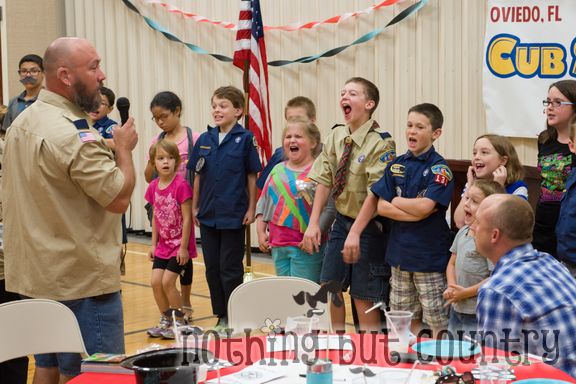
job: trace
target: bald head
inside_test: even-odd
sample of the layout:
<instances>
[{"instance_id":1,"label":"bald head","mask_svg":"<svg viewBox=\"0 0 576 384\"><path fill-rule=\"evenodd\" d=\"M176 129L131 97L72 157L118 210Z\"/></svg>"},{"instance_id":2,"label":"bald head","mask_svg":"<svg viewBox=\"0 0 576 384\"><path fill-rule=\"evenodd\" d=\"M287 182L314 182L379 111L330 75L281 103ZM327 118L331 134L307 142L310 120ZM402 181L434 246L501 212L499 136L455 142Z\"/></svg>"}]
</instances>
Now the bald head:
<instances>
[{"instance_id":1,"label":"bald head","mask_svg":"<svg viewBox=\"0 0 576 384\"><path fill-rule=\"evenodd\" d=\"M46 75L46 88L70 100L87 112L91 112L97 110L100 103L100 96L99 91L105 76L100 67L100 58L94 46L86 39L74 37L64 37L54 40L47 49L44 56L44 63Z\"/></svg>"},{"instance_id":2,"label":"bald head","mask_svg":"<svg viewBox=\"0 0 576 384\"><path fill-rule=\"evenodd\" d=\"M534 223L534 214L531 206L527 201L517 196L508 194L497 194L486 197L477 209L484 212L484 218L492 226L500 231L502 235L512 241L525 243L531 242Z\"/></svg>"},{"instance_id":3,"label":"bald head","mask_svg":"<svg viewBox=\"0 0 576 384\"><path fill-rule=\"evenodd\" d=\"M57 39L50 44L44 55L44 65L47 76L56 75L58 68L62 66L74 66L76 60L84 53L91 50L95 51L95 49L90 42L84 39L75 37L63 37Z\"/></svg>"},{"instance_id":4,"label":"bald head","mask_svg":"<svg viewBox=\"0 0 576 384\"><path fill-rule=\"evenodd\" d=\"M487 197L481 202L476 212L475 220L470 227L474 230L475 243L478 252L494 263L502 256L518 246L531 242L534 223L534 215L531 207L527 201L517 196L506 194L495 194Z\"/></svg>"}]
</instances>

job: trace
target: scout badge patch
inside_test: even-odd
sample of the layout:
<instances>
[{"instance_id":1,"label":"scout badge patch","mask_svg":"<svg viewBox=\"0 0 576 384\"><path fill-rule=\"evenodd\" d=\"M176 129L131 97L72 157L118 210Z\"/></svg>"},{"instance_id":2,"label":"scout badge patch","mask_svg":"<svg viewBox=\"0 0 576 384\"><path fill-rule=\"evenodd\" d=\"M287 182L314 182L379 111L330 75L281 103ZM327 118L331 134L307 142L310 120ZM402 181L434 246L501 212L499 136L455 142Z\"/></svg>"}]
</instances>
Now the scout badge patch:
<instances>
[{"instance_id":1,"label":"scout badge patch","mask_svg":"<svg viewBox=\"0 0 576 384\"><path fill-rule=\"evenodd\" d=\"M78 130L80 130L78 133L79 138L82 143L93 142L99 141L93 133L89 131L89 127L88 122L84 119L79 119L74 121L73 122L73 123Z\"/></svg>"},{"instance_id":2,"label":"scout badge patch","mask_svg":"<svg viewBox=\"0 0 576 384\"><path fill-rule=\"evenodd\" d=\"M404 176L404 165L398 164L393 164L390 168L390 170L393 176L405 177Z\"/></svg>"},{"instance_id":3,"label":"scout badge patch","mask_svg":"<svg viewBox=\"0 0 576 384\"><path fill-rule=\"evenodd\" d=\"M438 164L431 167L431 170L434 175L434 182L442 185L447 186L448 182L452 180L452 174L448 166L442 164Z\"/></svg>"},{"instance_id":4,"label":"scout badge patch","mask_svg":"<svg viewBox=\"0 0 576 384\"><path fill-rule=\"evenodd\" d=\"M82 132L79 132L78 134L81 142L85 143L90 142L96 142L97 140L95 136L92 132L86 131Z\"/></svg>"},{"instance_id":5,"label":"scout badge patch","mask_svg":"<svg viewBox=\"0 0 576 384\"><path fill-rule=\"evenodd\" d=\"M384 162L388 162L392 160L396 157L396 154L394 149L391 149L387 151L380 157L380 161Z\"/></svg>"}]
</instances>

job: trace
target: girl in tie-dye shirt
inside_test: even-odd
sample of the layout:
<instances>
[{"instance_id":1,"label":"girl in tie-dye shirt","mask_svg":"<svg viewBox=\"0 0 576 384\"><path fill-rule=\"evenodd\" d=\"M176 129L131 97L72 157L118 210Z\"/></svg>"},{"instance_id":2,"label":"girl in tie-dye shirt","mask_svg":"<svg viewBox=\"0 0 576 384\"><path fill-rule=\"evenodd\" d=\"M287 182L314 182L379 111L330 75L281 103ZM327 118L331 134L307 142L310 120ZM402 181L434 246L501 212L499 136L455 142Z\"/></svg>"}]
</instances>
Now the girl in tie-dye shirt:
<instances>
[{"instance_id":1,"label":"girl in tie-dye shirt","mask_svg":"<svg viewBox=\"0 0 576 384\"><path fill-rule=\"evenodd\" d=\"M306 278L318 283L321 271L323 250L309 255L299 247L306 229L308 225L316 184L307 177L309 171L320 149L320 133L318 129L311 121L299 119L289 121L283 131L283 149L288 159L274 167L267 179L258 202L257 213L270 218L266 223L269 231L269 237L264 232L259 231L258 235L260 248L265 252L270 248L275 265L277 276L293 276Z\"/></svg>"}]
</instances>

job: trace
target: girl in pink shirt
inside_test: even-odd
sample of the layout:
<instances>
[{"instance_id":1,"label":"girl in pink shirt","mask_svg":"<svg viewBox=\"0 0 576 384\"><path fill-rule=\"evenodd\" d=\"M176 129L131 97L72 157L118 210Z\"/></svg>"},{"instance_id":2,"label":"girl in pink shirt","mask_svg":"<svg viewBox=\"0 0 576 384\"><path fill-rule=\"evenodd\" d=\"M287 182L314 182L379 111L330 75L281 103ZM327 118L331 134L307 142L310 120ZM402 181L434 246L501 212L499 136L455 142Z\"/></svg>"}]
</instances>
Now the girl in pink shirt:
<instances>
[{"instance_id":1,"label":"girl in pink shirt","mask_svg":"<svg viewBox=\"0 0 576 384\"><path fill-rule=\"evenodd\" d=\"M176 172L185 179L192 185L193 172L185 170L191 151L200 134L181 124L181 116L183 107L181 99L174 93L170 91L164 91L156 94L150 104L150 110L152 114L152 119L162 131L161 135L153 137L150 147L154 146L157 141L164 138L175 143L178 147L181 160L179 164L176 168ZM193 279L193 266L191 262L184 267L184 272L180 277L182 304L182 308L190 321L192 310L190 295L191 297L191 287ZM151 182L156 176L154 170L154 163L148 160L145 170L145 178L147 182ZM192 241L196 241L193 237Z\"/></svg>"},{"instance_id":2,"label":"girl in pink shirt","mask_svg":"<svg viewBox=\"0 0 576 384\"><path fill-rule=\"evenodd\" d=\"M152 337L162 337L170 339L174 338L172 323L172 312L175 312L177 325L184 325L185 321L182 309L182 298L176 286L176 280L189 259L196 257L196 252L194 230L192 223L191 212L192 189L188 183L176 170L181 160L177 145L170 140L162 139L153 146L150 151L150 162L154 165L158 177L150 182L144 198L153 205L154 211L152 226L152 245L149 255L153 265L151 281L155 300L161 313L160 323L146 332Z\"/></svg>"}]
</instances>

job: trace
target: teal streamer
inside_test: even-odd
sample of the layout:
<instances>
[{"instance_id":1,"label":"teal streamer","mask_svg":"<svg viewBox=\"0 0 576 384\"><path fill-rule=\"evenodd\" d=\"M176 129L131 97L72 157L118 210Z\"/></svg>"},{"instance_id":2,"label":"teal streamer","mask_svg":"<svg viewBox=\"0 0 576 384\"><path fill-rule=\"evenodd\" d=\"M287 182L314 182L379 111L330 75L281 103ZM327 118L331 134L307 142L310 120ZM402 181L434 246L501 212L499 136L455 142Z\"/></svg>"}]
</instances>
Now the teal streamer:
<instances>
[{"instance_id":1,"label":"teal streamer","mask_svg":"<svg viewBox=\"0 0 576 384\"><path fill-rule=\"evenodd\" d=\"M204 49L196 45L189 43L183 41L153 20L141 14L141 12L128 0L122 0L123 3L132 11L136 13L142 17L145 21L152 29L161 33L168 39L175 42L183 44L196 53L200 54L209 55L220 61L227 62L232 62L232 58L223 55L212 53L210 53Z\"/></svg>"},{"instance_id":2,"label":"teal streamer","mask_svg":"<svg viewBox=\"0 0 576 384\"><path fill-rule=\"evenodd\" d=\"M361 44L366 42L374 38L383 32L387 28L401 21L413 13L417 12L421 8L429 1L427 0L420 0L419 2L412 5L401 12L382 28L374 30L364 35L351 43L350 44L334 48L323 53L311 56L307 56L294 60L280 60L268 62L268 66L283 66L295 63L309 63L325 57L330 57L335 55L354 45Z\"/></svg>"},{"instance_id":3,"label":"teal streamer","mask_svg":"<svg viewBox=\"0 0 576 384\"><path fill-rule=\"evenodd\" d=\"M384 31L385 29L398 23L419 10L430 0L420 0L420 1L408 7L397 15L383 27L372 31L362 36L349 44L331 49L323 53L303 57L293 60L279 60L267 62L269 66L279 67L297 63L309 63L325 57L331 57L339 53L352 46L364 43L373 39ZM121 1L132 11L140 15L151 28L161 33L167 38L172 41L183 44L196 53L201 54L209 55L222 62L233 62L232 58L227 56L208 52L204 49L196 45L189 43L183 41L153 20L145 16L128 0Z\"/></svg>"}]
</instances>

